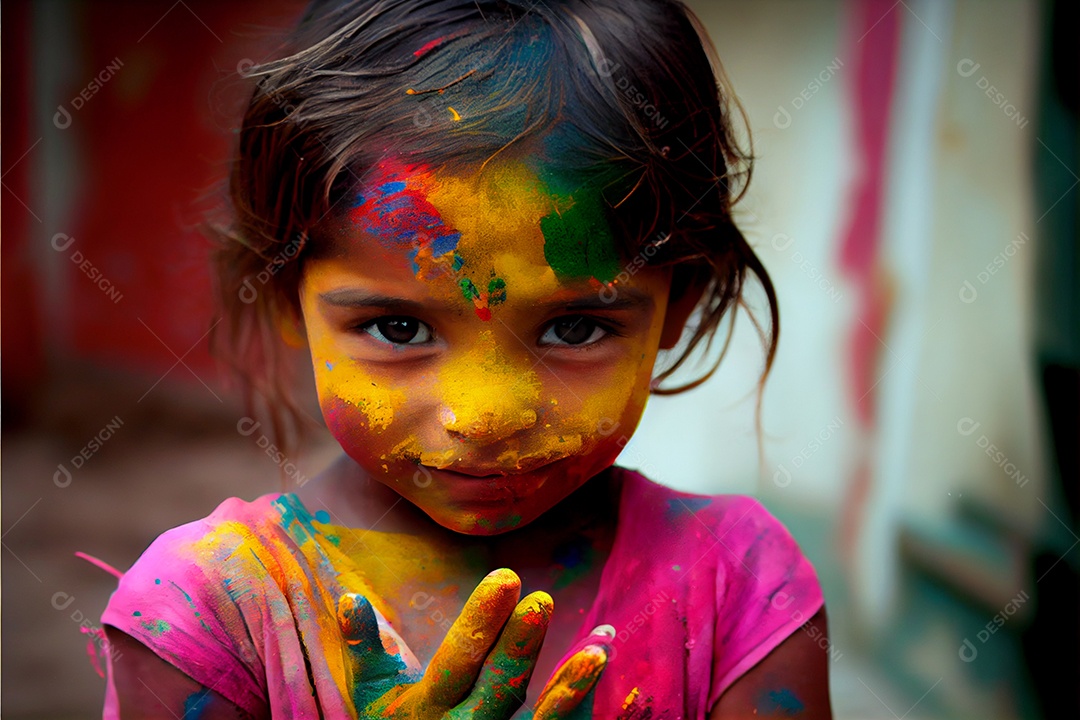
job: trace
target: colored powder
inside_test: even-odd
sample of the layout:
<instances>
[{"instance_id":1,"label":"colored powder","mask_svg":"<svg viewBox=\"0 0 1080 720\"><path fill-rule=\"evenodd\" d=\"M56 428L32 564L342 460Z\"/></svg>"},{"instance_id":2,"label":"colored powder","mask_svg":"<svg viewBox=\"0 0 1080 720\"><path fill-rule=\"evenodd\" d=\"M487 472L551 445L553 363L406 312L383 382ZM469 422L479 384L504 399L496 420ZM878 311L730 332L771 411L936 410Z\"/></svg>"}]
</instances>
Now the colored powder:
<instances>
[{"instance_id":1,"label":"colored powder","mask_svg":"<svg viewBox=\"0 0 1080 720\"><path fill-rule=\"evenodd\" d=\"M484 330L474 347L441 366L438 372L438 380L444 405L452 410L454 422L452 428L470 437L508 434L528 426L535 421L535 410L531 416L521 412L539 404L540 382L535 372L510 361L490 331ZM424 464L430 464L426 458L420 458Z\"/></svg>"},{"instance_id":2,"label":"colored powder","mask_svg":"<svg viewBox=\"0 0 1080 720\"><path fill-rule=\"evenodd\" d=\"M557 207L555 212L541 219L540 224L545 240L544 250L546 259L557 275L576 278L593 277L602 283L610 283L620 272L620 261L599 194L582 192L573 198L560 198L559 206L568 203L569 207L561 208Z\"/></svg>"},{"instance_id":3,"label":"colored powder","mask_svg":"<svg viewBox=\"0 0 1080 720\"><path fill-rule=\"evenodd\" d=\"M708 506L712 503L712 498L672 498L667 501L667 509L665 515L666 519L670 522L674 521L686 514L692 514Z\"/></svg>"},{"instance_id":4,"label":"colored powder","mask_svg":"<svg viewBox=\"0 0 1080 720\"><path fill-rule=\"evenodd\" d=\"M367 708L400 682L399 673L407 669L399 657L387 653L382 642L377 619L372 604L361 594L347 594L341 598L338 615L341 631L347 641L349 654L353 656L354 662L363 666L364 683L355 683L353 694L354 702L357 708Z\"/></svg>"},{"instance_id":5,"label":"colored powder","mask_svg":"<svg viewBox=\"0 0 1080 720\"><path fill-rule=\"evenodd\" d=\"M788 688L779 690L763 692L759 697L756 711L772 715L778 710L785 715L792 716L800 713L805 709L803 703Z\"/></svg>"},{"instance_id":6,"label":"colored powder","mask_svg":"<svg viewBox=\"0 0 1080 720\"><path fill-rule=\"evenodd\" d=\"M479 703L489 700L504 702L508 696L524 697L532 667L532 657L538 653L553 610L552 598L546 593L538 592L523 600L513 613L514 624L509 632L514 634L502 637L500 650L491 656L491 674L497 678L494 683L485 684Z\"/></svg>"},{"instance_id":7,"label":"colored powder","mask_svg":"<svg viewBox=\"0 0 1080 720\"><path fill-rule=\"evenodd\" d=\"M311 524L312 518L299 503L291 502L292 495L283 495L272 502L273 506L281 513L282 518L281 525L299 545L318 534Z\"/></svg>"},{"instance_id":8,"label":"colored powder","mask_svg":"<svg viewBox=\"0 0 1080 720\"><path fill-rule=\"evenodd\" d=\"M441 36L426 43L413 53L415 57L421 57L439 45L445 40L445 36Z\"/></svg>"},{"instance_id":9,"label":"colored powder","mask_svg":"<svg viewBox=\"0 0 1080 720\"><path fill-rule=\"evenodd\" d=\"M420 276L421 272L420 264L453 252L460 238L460 233L445 224L437 208L426 199L434 182L429 173L416 172L416 168L389 160L379 163L372 171L374 187L357 195L348 217L356 227L379 240L386 247L412 248L416 253L413 258L413 272Z\"/></svg>"},{"instance_id":10,"label":"colored powder","mask_svg":"<svg viewBox=\"0 0 1080 720\"><path fill-rule=\"evenodd\" d=\"M588 647L582 650L575 660L566 664L548 681L549 686L557 681L569 690L569 694L583 699L571 717L592 717L591 707L593 699L588 694L598 677L607 660L607 653L601 648ZM536 706L536 715L543 717L559 717L549 714L553 709L554 699L546 697Z\"/></svg>"},{"instance_id":11,"label":"colored powder","mask_svg":"<svg viewBox=\"0 0 1080 720\"><path fill-rule=\"evenodd\" d=\"M460 273L465 266L474 269L469 276L456 279L464 299L473 303L476 316L485 321L491 319L491 307L507 300L507 284L499 267L522 265L521 254L537 254L524 264L536 267L527 276L543 283L545 271L557 277L608 283L620 272L620 260L607 219L602 194L589 187L575 187L567 181L558 182L570 192L553 193L528 166L521 163L492 166L481 176L450 176L437 178L428 168L391 159L378 163L371 171L375 178L357 198L349 217L355 226L389 248L402 248L417 279L432 279L446 273ZM491 273L484 285L476 275L476 271Z\"/></svg>"},{"instance_id":12,"label":"colored powder","mask_svg":"<svg viewBox=\"0 0 1080 720\"><path fill-rule=\"evenodd\" d=\"M328 381L327 391L339 399L342 404L350 404L360 409L366 415L370 429L386 429L394 419L394 408L403 405L405 394L399 389L388 386L379 387L370 383L357 365L350 373L340 378L335 378L333 382ZM335 413L335 408L324 408L324 413ZM372 387L378 388L375 390L368 389Z\"/></svg>"},{"instance_id":13,"label":"colored powder","mask_svg":"<svg viewBox=\"0 0 1080 720\"><path fill-rule=\"evenodd\" d=\"M467 278L464 278L459 281L459 285L462 291L464 298L471 301L480 298L480 294L478 290L471 279Z\"/></svg>"},{"instance_id":14,"label":"colored powder","mask_svg":"<svg viewBox=\"0 0 1080 720\"><path fill-rule=\"evenodd\" d=\"M163 620L152 621L146 620L141 623L143 628L153 635L158 636L171 629L169 623Z\"/></svg>"},{"instance_id":15,"label":"colored powder","mask_svg":"<svg viewBox=\"0 0 1080 720\"><path fill-rule=\"evenodd\" d=\"M586 574L594 562L596 554L589 540L582 536L578 536L555 548L552 555L552 560L561 568L554 568L553 572L558 573L554 580L554 589L559 590L568 586Z\"/></svg>"},{"instance_id":16,"label":"colored powder","mask_svg":"<svg viewBox=\"0 0 1080 720\"><path fill-rule=\"evenodd\" d=\"M202 713L208 706L211 699L209 690L201 690L193 693L186 698L184 705L184 713L181 720L197 720L201 717Z\"/></svg>"},{"instance_id":17,"label":"colored powder","mask_svg":"<svg viewBox=\"0 0 1080 720\"><path fill-rule=\"evenodd\" d=\"M490 305L496 305L506 301L506 283L501 278L493 277L489 280L487 293L479 290L470 278L462 278L458 283L464 298L473 302L476 314L483 322L491 319Z\"/></svg>"},{"instance_id":18,"label":"colored powder","mask_svg":"<svg viewBox=\"0 0 1080 720\"><path fill-rule=\"evenodd\" d=\"M516 528L520 523L523 517L519 514L514 514L500 521L495 524L496 529Z\"/></svg>"},{"instance_id":19,"label":"colored powder","mask_svg":"<svg viewBox=\"0 0 1080 720\"><path fill-rule=\"evenodd\" d=\"M182 594L190 609L192 609L194 617L200 618L200 612L195 609L196 607L195 603L191 596L185 591L174 581L170 581L170 584ZM208 631L211 629L209 627L204 620L200 619L200 623L203 628Z\"/></svg>"},{"instance_id":20,"label":"colored powder","mask_svg":"<svg viewBox=\"0 0 1080 720\"><path fill-rule=\"evenodd\" d=\"M505 302L507 296L506 289L506 282L500 278L492 277L488 285L488 302L493 305Z\"/></svg>"}]
</instances>

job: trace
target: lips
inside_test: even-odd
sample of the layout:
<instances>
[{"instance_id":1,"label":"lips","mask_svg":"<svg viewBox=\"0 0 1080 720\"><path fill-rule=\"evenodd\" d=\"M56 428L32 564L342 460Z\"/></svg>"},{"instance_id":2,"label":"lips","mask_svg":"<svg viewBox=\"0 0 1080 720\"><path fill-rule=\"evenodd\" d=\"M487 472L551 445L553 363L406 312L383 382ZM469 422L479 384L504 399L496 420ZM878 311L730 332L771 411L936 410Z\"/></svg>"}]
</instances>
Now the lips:
<instances>
[{"instance_id":1,"label":"lips","mask_svg":"<svg viewBox=\"0 0 1080 720\"><path fill-rule=\"evenodd\" d=\"M451 465L440 468L424 465L427 469L474 479L494 479L527 474L554 464L554 461L523 468L517 468L506 470L494 469L490 467L474 467L459 465Z\"/></svg>"},{"instance_id":2,"label":"lips","mask_svg":"<svg viewBox=\"0 0 1080 720\"><path fill-rule=\"evenodd\" d=\"M455 467L437 468L433 468L425 466L432 470L477 479L494 479L504 477L511 473L505 472L494 472L484 469L476 469Z\"/></svg>"}]
</instances>

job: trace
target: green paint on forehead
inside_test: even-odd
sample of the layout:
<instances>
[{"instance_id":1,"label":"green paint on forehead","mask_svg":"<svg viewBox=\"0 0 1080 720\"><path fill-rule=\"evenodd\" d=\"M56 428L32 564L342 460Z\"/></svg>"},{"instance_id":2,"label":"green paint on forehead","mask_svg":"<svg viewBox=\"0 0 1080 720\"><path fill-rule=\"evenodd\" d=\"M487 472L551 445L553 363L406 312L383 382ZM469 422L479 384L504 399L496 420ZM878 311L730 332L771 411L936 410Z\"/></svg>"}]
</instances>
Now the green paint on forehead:
<instances>
[{"instance_id":1,"label":"green paint on forehead","mask_svg":"<svg viewBox=\"0 0 1080 720\"><path fill-rule=\"evenodd\" d=\"M541 219L540 224L545 243L544 252L546 260L558 276L577 278L591 277L603 283L610 283L620 271L621 260L606 212L606 205L600 189L599 177L583 183L581 175L541 166L537 168L544 191L553 201L554 211Z\"/></svg>"},{"instance_id":2,"label":"green paint on forehead","mask_svg":"<svg viewBox=\"0 0 1080 720\"><path fill-rule=\"evenodd\" d=\"M557 275L573 277L592 277L603 283L610 283L620 271L620 260L611 230L604 212L602 200L598 193L583 190L570 197L556 197L557 211L542 218L540 224L545 241L544 251L545 259Z\"/></svg>"}]
</instances>

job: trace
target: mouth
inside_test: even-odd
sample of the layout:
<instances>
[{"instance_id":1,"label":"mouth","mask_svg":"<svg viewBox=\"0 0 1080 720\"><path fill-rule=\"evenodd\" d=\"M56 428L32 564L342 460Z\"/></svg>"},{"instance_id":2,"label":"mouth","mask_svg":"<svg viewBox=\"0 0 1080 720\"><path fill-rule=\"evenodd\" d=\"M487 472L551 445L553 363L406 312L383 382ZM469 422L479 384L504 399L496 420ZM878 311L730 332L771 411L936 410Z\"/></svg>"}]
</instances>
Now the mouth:
<instances>
[{"instance_id":1,"label":"mouth","mask_svg":"<svg viewBox=\"0 0 1080 720\"><path fill-rule=\"evenodd\" d=\"M538 470L546 468L555 463L547 462L523 468L505 469L500 469L488 467L477 467L462 465L450 465L440 468L427 465L421 465L430 471L434 471L473 480L489 480L528 474Z\"/></svg>"},{"instance_id":2,"label":"mouth","mask_svg":"<svg viewBox=\"0 0 1080 720\"><path fill-rule=\"evenodd\" d=\"M495 479L507 476L511 473L503 471L497 472L491 472L485 469L476 469L459 467L436 468L429 466L423 466L431 470L470 479Z\"/></svg>"}]
</instances>

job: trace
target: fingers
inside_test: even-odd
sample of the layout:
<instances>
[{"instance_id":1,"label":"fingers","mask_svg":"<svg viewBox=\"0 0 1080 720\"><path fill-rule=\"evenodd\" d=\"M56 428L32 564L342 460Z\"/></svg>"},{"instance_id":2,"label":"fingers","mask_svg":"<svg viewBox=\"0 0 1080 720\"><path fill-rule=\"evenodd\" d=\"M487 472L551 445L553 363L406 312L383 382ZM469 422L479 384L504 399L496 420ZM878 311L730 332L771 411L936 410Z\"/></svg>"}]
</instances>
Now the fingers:
<instances>
[{"instance_id":1,"label":"fingers","mask_svg":"<svg viewBox=\"0 0 1080 720\"><path fill-rule=\"evenodd\" d=\"M607 650L601 644L591 644L576 653L556 671L542 692L535 711L534 720L554 720L565 717L582 702L597 682L607 662Z\"/></svg>"},{"instance_id":2,"label":"fingers","mask_svg":"<svg viewBox=\"0 0 1080 720\"><path fill-rule=\"evenodd\" d=\"M448 708L458 705L468 694L476 681L485 658L491 650L508 619L514 611L520 595L520 580L514 572L505 568L494 571L484 578L470 597L431 661L422 682L432 703Z\"/></svg>"},{"instance_id":3,"label":"fingers","mask_svg":"<svg viewBox=\"0 0 1080 720\"><path fill-rule=\"evenodd\" d=\"M525 701L529 682L549 624L553 608L553 599L546 593L538 590L519 602L503 630L495 647L487 658L473 691L463 703L453 710L462 716L484 720L510 717Z\"/></svg>"}]
</instances>

